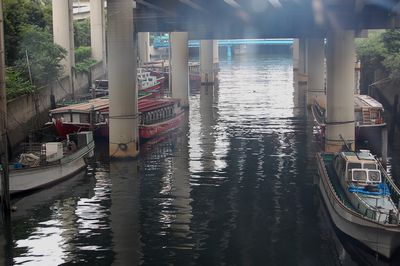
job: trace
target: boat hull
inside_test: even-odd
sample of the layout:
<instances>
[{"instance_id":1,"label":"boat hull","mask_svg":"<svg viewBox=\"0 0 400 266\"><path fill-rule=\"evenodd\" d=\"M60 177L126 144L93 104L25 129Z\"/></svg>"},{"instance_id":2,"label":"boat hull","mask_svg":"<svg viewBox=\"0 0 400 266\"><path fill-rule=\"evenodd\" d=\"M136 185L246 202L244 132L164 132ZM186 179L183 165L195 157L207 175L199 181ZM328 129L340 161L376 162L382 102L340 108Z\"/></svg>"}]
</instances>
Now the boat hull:
<instances>
[{"instance_id":1,"label":"boat hull","mask_svg":"<svg viewBox=\"0 0 400 266\"><path fill-rule=\"evenodd\" d=\"M374 251L388 258L390 258L400 245L400 229L398 225L383 225L365 218L358 213L343 204L340 199L339 199L330 182L322 157L318 154L317 163L318 161L319 180L318 185L325 204L332 220L336 227L346 234L361 242Z\"/></svg>"},{"instance_id":2,"label":"boat hull","mask_svg":"<svg viewBox=\"0 0 400 266\"><path fill-rule=\"evenodd\" d=\"M76 152L61 159L59 163L52 165L10 170L9 177L9 187L10 195L14 195L32 192L55 184L73 176L84 168L85 168L86 164L85 158L90 156L93 152L94 148L94 143L93 141L85 147Z\"/></svg>"},{"instance_id":3,"label":"boat hull","mask_svg":"<svg viewBox=\"0 0 400 266\"><path fill-rule=\"evenodd\" d=\"M165 133L172 130L176 129L182 122L184 115L183 111L179 113L174 117L168 120L159 123L148 125L139 125L139 137L142 139L149 139ZM89 124L84 124L64 123L60 122L55 124L56 131L59 136L65 138L67 134L83 131L89 130L90 126ZM95 135L98 137L109 137L109 131L108 124L103 123L101 124L96 124L94 130Z\"/></svg>"},{"instance_id":4,"label":"boat hull","mask_svg":"<svg viewBox=\"0 0 400 266\"><path fill-rule=\"evenodd\" d=\"M184 111L183 111L179 113L175 116L176 117L170 119L163 122L158 123L149 125L141 125L139 128L139 135L141 139L150 139L156 136L158 136L175 129L178 128L183 120L184 116Z\"/></svg>"},{"instance_id":5,"label":"boat hull","mask_svg":"<svg viewBox=\"0 0 400 266\"><path fill-rule=\"evenodd\" d=\"M87 123L68 123L70 122L65 123L58 120L59 121L56 121L54 125L58 136L59 136L64 139L65 139L68 134L77 133L77 132L86 131L90 131L91 129L91 125ZM103 137L108 136L108 125L105 123L99 123L95 125L94 124L93 132L95 136L98 136Z\"/></svg>"}]
</instances>

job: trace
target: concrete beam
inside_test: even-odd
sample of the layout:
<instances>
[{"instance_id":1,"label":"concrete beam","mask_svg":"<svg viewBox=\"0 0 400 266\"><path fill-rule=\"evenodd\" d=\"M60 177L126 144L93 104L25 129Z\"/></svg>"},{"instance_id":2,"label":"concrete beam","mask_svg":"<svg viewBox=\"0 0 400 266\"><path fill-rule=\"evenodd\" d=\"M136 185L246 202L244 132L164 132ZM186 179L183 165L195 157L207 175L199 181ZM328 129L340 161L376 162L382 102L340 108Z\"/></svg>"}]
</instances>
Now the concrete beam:
<instances>
[{"instance_id":1,"label":"concrete beam","mask_svg":"<svg viewBox=\"0 0 400 266\"><path fill-rule=\"evenodd\" d=\"M109 152L111 157L121 158L128 157L135 157L139 154L138 113L138 93L136 83L136 65L137 59L136 48L137 50L136 40L134 40L133 5L131 0L114 0L108 2L107 20L108 24L108 58L109 96L110 100L109 111Z\"/></svg>"}]
</instances>

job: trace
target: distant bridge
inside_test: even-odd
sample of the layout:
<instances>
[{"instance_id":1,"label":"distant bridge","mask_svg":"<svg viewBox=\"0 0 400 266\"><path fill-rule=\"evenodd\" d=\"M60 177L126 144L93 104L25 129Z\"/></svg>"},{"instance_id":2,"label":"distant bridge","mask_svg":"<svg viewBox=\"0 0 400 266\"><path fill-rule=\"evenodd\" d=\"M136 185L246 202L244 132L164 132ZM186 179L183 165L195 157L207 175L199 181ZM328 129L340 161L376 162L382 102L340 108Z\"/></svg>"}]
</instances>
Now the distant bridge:
<instances>
[{"instance_id":1,"label":"distant bridge","mask_svg":"<svg viewBox=\"0 0 400 266\"><path fill-rule=\"evenodd\" d=\"M228 47L238 45L292 45L293 43L293 39L233 39L229 40L219 40L218 43L220 47L223 46ZM169 46L169 42L168 38L158 38L156 36L153 42L154 49L170 47ZM191 47L199 47L200 45L200 41L198 40L189 40L189 42L188 46Z\"/></svg>"}]
</instances>

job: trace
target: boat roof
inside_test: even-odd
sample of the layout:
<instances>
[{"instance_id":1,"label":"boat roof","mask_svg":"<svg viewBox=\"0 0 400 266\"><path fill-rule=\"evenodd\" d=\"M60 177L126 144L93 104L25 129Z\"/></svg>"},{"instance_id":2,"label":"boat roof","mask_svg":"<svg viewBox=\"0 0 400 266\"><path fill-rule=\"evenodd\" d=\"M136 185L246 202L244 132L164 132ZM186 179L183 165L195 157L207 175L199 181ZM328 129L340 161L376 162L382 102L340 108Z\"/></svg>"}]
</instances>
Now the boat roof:
<instances>
[{"instance_id":1,"label":"boat roof","mask_svg":"<svg viewBox=\"0 0 400 266\"><path fill-rule=\"evenodd\" d=\"M175 103L179 102L179 99L169 98L164 98L160 99L148 98L150 99L144 98L146 99L140 99L138 103L138 108L139 112L144 113L142 112L147 112L158 109L175 104ZM109 112L109 109L107 105L107 108L102 109L103 114L104 113Z\"/></svg>"},{"instance_id":2,"label":"boat roof","mask_svg":"<svg viewBox=\"0 0 400 266\"><path fill-rule=\"evenodd\" d=\"M72 104L64 106L54 109L50 110L50 114L73 112L86 113L90 112L92 105L95 111L106 109L108 109L109 103L109 96L108 95L98 98L91 99L80 103ZM150 95L152 93L139 90L138 92L139 102L143 100L142 98L144 98Z\"/></svg>"},{"instance_id":3,"label":"boat roof","mask_svg":"<svg viewBox=\"0 0 400 266\"><path fill-rule=\"evenodd\" d=\"M342 152L343 158L345 158L345 160L349 162L360 163L367 163L376 162L376 160L374 156L367 150L363 150L355 152L352 151Z\"/></svg>"},{"instance_id":4,"label":"boat roof","mask_svg":"<svg viewBox=\"0 0 400 266\"><path fill-rule=\"evenodd\" d=\"M143 99L140 101L139 102L139 107L138 105L139 112L145 112L157 109L171 105L175 104L179 100L171 98L165 98L163 99Z\"/></svg>"},{"instance_id":5,"label":"boat roof","mask_svg":"<svg viewBox=\"0 0 400 266\"><path fill-rule=\"evenodd\" d=\"M75 112L83 113L90 112L92 108L96 111L101 110L105 108L108 108L109 104L109 100L108 97L100 97L102 98L97 98L89 100L86 102L70 105L69 105L51 110L50 109L50 114L60 113Z\"/></svg>"},{"instance_id":6,"label":"boat roof","mask_svg":"<svg viewBox=\"0 0 400 266\"><path fill-rule=\"evenodd\" d=\"M364 95L356 94L354 97L355 108L374 108L383 109L383 105L379 102L373 98L367 95Z\"/></svg>"}]
</instances>

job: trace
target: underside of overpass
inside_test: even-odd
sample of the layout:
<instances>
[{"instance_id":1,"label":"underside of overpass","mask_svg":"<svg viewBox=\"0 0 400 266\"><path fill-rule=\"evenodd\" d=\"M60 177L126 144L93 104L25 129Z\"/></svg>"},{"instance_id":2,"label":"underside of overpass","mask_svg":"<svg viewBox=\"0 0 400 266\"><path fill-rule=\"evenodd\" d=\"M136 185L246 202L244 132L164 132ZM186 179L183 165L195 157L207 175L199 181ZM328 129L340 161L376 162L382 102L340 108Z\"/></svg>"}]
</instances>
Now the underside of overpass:
<instances>
[{"instance_id":1,"label":"underside of overpass","mask_svg":"<svg viewBox=\"0 0 400 266\"><path fill-rule=\"evenodd\" d=\"M353 29L357 33L364 29L385 29L399 27L400 0L394 0L136 0L136 6L134 20L136 31L141 32L163 32L180 31L189 32L189 39L223 39L246 38L285 38L308 37L325 37L330 30L341 29Z\"/></svg>"}]
</instances>

